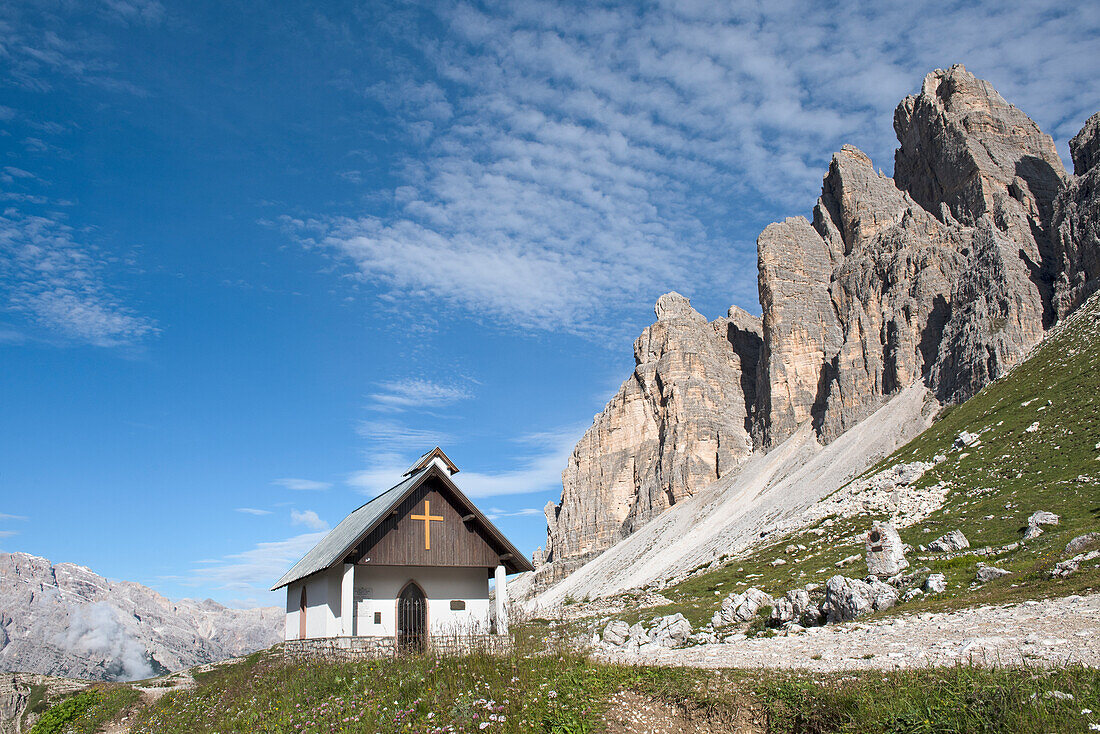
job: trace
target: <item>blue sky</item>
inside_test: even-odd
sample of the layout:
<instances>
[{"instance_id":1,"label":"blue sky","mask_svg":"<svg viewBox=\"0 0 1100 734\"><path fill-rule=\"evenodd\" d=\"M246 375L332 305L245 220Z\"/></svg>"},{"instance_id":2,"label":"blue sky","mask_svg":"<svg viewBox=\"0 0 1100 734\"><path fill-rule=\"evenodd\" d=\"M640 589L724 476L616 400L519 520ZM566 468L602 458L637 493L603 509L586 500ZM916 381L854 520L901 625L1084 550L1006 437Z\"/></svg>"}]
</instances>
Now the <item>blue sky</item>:
<instances>
[{"instance_id":1,"label":"blue sky","mask_svg":"<svg viewBox=\"0 0 1100 734\"><path fill-rule=\"evenodd\" d=\"M232 604L280 603L264 590L330 526L396 477L420 451L440 443L464 471L457 478L525 552L544 542L541 507L560 493L560 473L573 444L633 366L631 345L660 293L679 289L709 318L736 304L757 313L754 239L768 221L810 212L831 152L848 142L861 147L888 174L892 168L892 108L932 69L961 61L1036 119L1068 160L1066 141L1100 105L1100 7L1095 4L855 4L845 9L772 1L764 11L743 3L256 3L159 0L13 0L0 5L0 547L88 565L103 575L146 583L171 596L210 597Z\"/></svg>"}]
</instances>

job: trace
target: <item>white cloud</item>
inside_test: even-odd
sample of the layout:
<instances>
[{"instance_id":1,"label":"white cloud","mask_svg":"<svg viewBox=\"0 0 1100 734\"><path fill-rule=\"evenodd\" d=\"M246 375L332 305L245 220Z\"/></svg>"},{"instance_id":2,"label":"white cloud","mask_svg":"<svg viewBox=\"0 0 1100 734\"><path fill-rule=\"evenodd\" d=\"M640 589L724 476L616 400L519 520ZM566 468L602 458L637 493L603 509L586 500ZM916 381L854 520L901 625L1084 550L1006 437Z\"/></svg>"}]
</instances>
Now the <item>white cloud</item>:
<instances>
[{"instance_id":1,"label":"white cloud","mask_svg":"<svg viewBox=\"0 0 1100 734\"><path fill-rule=\"evenodd\" d=\"M161 21L165 15L165 10L162 4L156 0L103 0L104 4L112 17L127 22L135 22L147 25L153 25Z\"/></svg>"},{"instance_id":2,"label":"white cloud","mask_svg":"<svg viewBox=\"0 0 1100 734\"><path fill-rule=\"evenodd\" d=\"M272 514L271 511L267 510L245 507L240 508L236 508L235 512L257 516L269 515Z\"/></svg>"},{"instance_id":3,"label":"white cloud","mask_svg":"<svg viewBox=\"0 0 1100 734\"><path fill-rule=\"evenodd\" d=\"M10 514L0 513L0 521L24 521L29 520L27 516L18 515Z\"/></svg>"},{"instance_id":4,"label":"white cloud","mask_svg":"<svg viewBox=\"0 0 1100 734\"><path fill-rule=\"evenodd\" d=\"M311 510L300 511L296 510L291 510L291 522L295 525L302 525L312 530L317 531L327 530L329 527L328 523L321 519L315 511Z\"/></svg>"},{"instance_id":5,"label":"white cloud","mask_svg":"<svg viewBox=\"0 0 1100 734\"><path fill-rule=\"evenodd\" d=\"M368 395L377 409L389 411L399 411L408 409L441 407L471 398L472 394L468 389L460 385L447 385L422 379L411 378L388 382L380 383L377 391Z\"/></svg>"},{"instance_id":6,"label":"white cloud","mask_svg":"<svg viewBox=\"0 0 1100 734\"><path fill-rule=\"evenodd\" d=\"M599 331L617 308L637 306L670 289L719 294L752 310L756 299L755 236L769 218L809 211L830 157L843 143L855 143L889 171L893 154L892 110L932 69L964 61L1064 142L1096 107L1100 85L1091 60L1100 56L1100 15L1077 4L1048 4L1041 13L1032 5L917 3L837 6L808 2L663 2L615 6L570 3L446 4L437 14L447 34L403 38L432 64L429 70L404 71L388 83L365 79L361 88L384 105L411 147L387 214L283 220L304 241L346 261L366 280L406 297L454 307L527 328ZM417 60L395 58L393 69L417 69Z\"/></svg>"},{"instance_id":7,"label":"white cloud","mask_svg":"<svg viewBox=\"0 0 1100 734\"><path fill-rule=\"evenodd\" d=\"M19 531L7 530L2 530L0 533L0 538L7 538L12 537L19 534Z\"/></svg>"},{"instance_id":8,"label":"white cloud","mask_svg":"<svg viewBox=\"0 0 1100 734\"><path fill-rule=\"evenodd\" d=\"M513 511L509 511L499 508L493 507L486 512L486 516L491 520L496 520L501 518L535 516L543 514L543 510L539 508L524 508Z\"/></svg>"},{"instance_id":9,"label":"white cloud","mask_svg":"<svg viewBox=\"0 0 1100 734\"><path fill-rule=\"evenodd\" d=\"M274 485L281 486L287 489L299 491L319 491L328 489L332 486L330 482L325 482L299 478L282 478L272 481Z\"/></svg>"},{"instance_id":10,"label":"white cloud","mask_svg":"<svg viewBox=\"0 0 1100 734\"><path fill-rule=\"evenodd\" d=\"M452 437L447 433L433 429L426 429L410 427L396 421L362 421L356 426L356 431L360 436L389 451L408 448L426 451L435 446L441 446L449 443Z\"/></svg>"},{"instance_id":11,"label":"white cloud","mask_svg":"<svg viewBox=\"0 0 1100 734\"><path fill-rule=\"evenodd\" d=\"M515 468L497 473L484 473L463 469L455 479L460 488L471 497L483 497L551 491L556 493L561 487L561 473L574 446L583 433L583 428L573 427L554 432L547 432L523 437L519 441L536 450L527 452L513 460ZM368 495L375 495L395 485L415 457L398 453L372 453L370 464L366 469L353 473L348 479L348 484Z\"/></svg>"},{"instance_id":12,"label":"white cloud","mask_svg":"<svg viewBox=\"0 0 1100 734\"><path fill-rule=\"evenodd\" d=\"M103 347L133 344L158 333L154 320L137 314L105 285L102 274L107 261L93 248L77 242L72 228L55 218L27 215L13 207L0 212L0 279L8 290L7 307L28 316L42 326L68 338Z\"/></svg>"},{"instance_id":13,"label":"white cloud","mask_svg":"<svg viewBox=\"0 0 1100 734\"><path fill-rule=\"evenodd\" d=\"M239 553L228 555L218 561L193 570L193 577L196 582L213 585L220 589L266 590L325 536L325 531L299 535L285 540L259 543L251 549Z\"/></svg>"}]
</instances>

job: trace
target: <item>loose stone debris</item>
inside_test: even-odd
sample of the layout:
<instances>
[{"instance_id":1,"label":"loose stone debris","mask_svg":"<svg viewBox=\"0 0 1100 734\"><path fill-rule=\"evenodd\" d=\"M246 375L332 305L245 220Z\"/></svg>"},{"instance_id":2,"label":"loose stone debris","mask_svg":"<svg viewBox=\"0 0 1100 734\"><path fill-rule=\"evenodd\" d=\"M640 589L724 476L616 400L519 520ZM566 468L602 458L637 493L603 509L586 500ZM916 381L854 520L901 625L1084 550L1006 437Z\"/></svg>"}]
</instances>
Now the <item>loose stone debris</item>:
<instances>
[{"instance_id":1,"label":"loose stone debris","mask_svg":"<svg viewBox=\"0 0 1100 734\"><path fill-rule=\"evenodd\" d=\"M952 612L908 614L872 623L859 622L782 631L773 638L740 636L727 642L672 649L652 647L639 650L600 648L595 653L610 660L647 665L685 665L708 668L745 667L795 668L823 672L850 669L897 669L966 663L986 665L1061 665L1076 663L1100 667L1100 594L1023 602L1017 605L985 606Z\"/></svg>"}]
</instances>

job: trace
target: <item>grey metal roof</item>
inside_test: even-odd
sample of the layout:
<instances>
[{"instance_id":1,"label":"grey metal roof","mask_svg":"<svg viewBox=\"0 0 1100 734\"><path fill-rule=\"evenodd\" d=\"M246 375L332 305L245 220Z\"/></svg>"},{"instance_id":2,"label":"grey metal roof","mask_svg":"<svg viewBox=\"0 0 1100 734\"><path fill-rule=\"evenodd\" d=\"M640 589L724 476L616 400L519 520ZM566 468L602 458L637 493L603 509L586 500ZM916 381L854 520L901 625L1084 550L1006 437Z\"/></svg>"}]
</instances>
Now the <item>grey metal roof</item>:
<instances>
[{"instance_id":1,"label":"grey metal roof","mask_svg":"<svg viewBox=\"0 0 1100 734\"><path fill-rule=\"evenodd\" d=\"M295 581L332 566L367 532L398 502L405 492L430 470L425 468L406 478L401 482L355 510L334 528L272 587L273 591Z\"/></svg>"}]
</instances>

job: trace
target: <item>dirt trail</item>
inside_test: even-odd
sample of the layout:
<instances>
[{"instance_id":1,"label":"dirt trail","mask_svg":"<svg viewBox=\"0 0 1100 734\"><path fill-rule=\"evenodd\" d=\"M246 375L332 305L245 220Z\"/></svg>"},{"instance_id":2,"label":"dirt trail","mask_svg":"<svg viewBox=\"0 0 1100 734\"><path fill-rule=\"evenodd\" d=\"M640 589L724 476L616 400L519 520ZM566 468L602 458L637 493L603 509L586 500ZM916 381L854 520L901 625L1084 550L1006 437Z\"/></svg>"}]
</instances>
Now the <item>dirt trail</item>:
<instances>
[{"instance_id":1,"label":"dirt trail","mask_svg":"<svg viewBox=\"0 0 1100 734\"><path fill-rule=\"evenodd\" d=\"M814 628L770 638L758 638L672 650L660 649L637 654L607 653L600 656L627 663L692 666L706 668L794 668L821 672L851 669L897 669L966 663L1008 665L1062 665L1072 662L1100 668L1100 593L1000 606L986 606L945 613L918 613L865 623L858 622Z\"/></svg>"}]
</instances>

